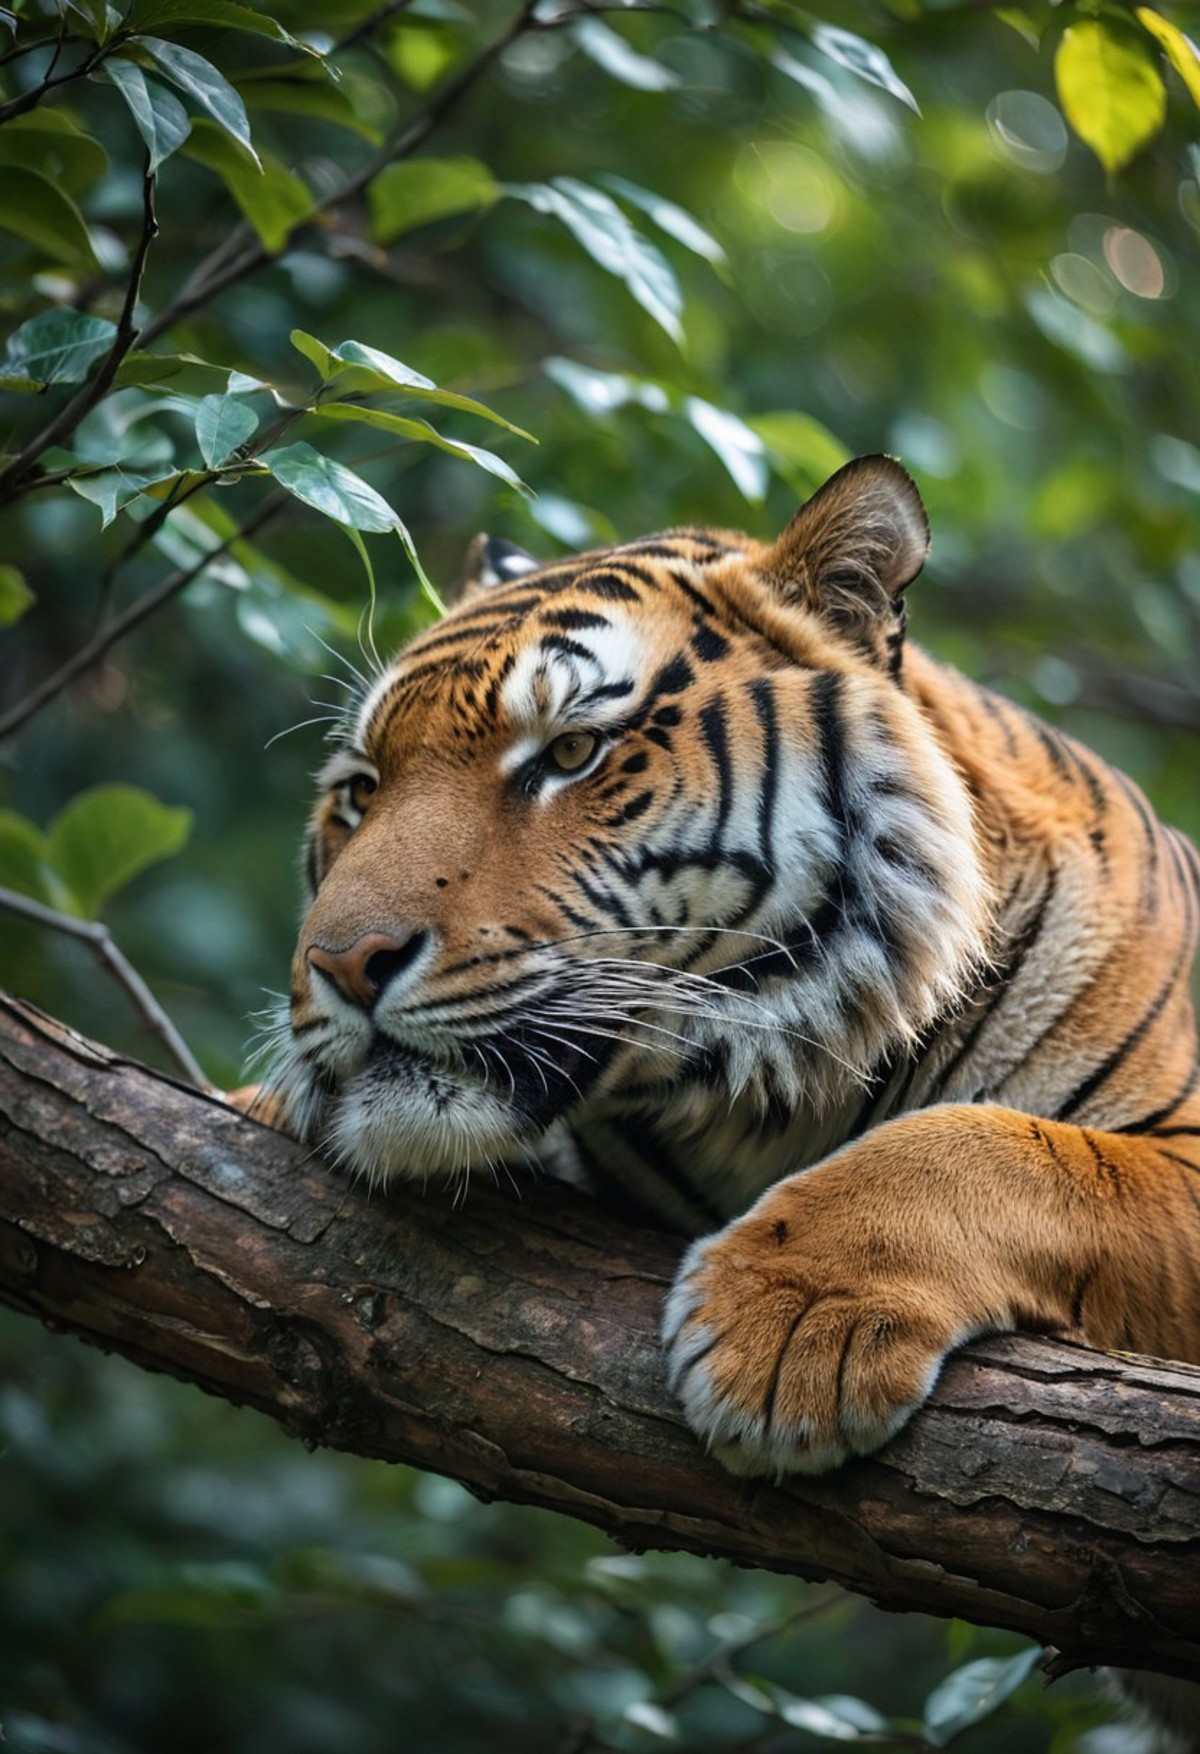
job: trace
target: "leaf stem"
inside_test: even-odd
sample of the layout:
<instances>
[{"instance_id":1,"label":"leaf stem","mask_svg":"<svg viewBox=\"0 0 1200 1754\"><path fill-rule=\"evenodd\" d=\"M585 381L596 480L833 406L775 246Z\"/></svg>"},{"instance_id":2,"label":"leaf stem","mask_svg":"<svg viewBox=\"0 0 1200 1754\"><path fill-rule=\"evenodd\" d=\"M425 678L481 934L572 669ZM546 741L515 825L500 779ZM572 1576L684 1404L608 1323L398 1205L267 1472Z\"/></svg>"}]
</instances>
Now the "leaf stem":
<instances>
[{"instance_id":1,"label":"leaf stem","mask_svg":"<svg viewBox=\"0 0 1200 1754\"><path fill-rule=\"evenodd\" d=\"M77 938L89 944L103 967L121 984L133 1002L144 1024L155 1035L188 1082L203 1090L211 1089L212 1085L185 1042L142 978L121 951L104 923L79 919L61 912L5 887L0 887L0 906L46 928Z\"/></svg>"}]
</instances>

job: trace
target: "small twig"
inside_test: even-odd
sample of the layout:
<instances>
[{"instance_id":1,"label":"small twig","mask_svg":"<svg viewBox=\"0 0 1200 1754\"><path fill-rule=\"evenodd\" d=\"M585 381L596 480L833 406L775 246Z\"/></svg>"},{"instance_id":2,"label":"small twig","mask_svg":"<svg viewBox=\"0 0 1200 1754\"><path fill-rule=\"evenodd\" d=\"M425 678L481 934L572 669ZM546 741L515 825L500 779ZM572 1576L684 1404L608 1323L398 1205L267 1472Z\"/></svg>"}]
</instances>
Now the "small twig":
<instances>
[{"instance_id":1,"label":"small twig","mask_svg":"<svg viewBox=\"0 0 1200 1754\"><path fill-rule=\"evenodd\" d=\"M37 107L48 92L62 85L87 76L112 50L114 45L110 43L98 47L69 70L56 77L49 75L39 84L21 95L0 106L0 125ZM60 52L64 38L57 44L55 55L55 62Z\"/></svg>"},{"instance_id":2,"label":"small twig","mask_svg":"<svg viewBox=\"0 0 1200 1754\"><path fill-rule=\"evenodd\" d=\"M48 702L99 659L117 642L184 589L221 555L239 541L249 538L289 500L290 496L281 489L268 497L252 516L220 543L188 566L176 570L105 625L78 651L0 719L0 739L12 734Z\"/></svg>"},{"instance_id":3,"label":"small twig","mask_svg":"<svg viewBox=\"0 0 1200 1754\"><path fill-rule=\"evenodd\" d=\"M140 337L134 318L150 246L158 233L154 204L155 178L148 165L143 178L143 229L132 267L121 315L112 345L99 370L59 412L0 473L0 505L12 500L23 490L25 478L36 461L45 451L68 436L85 416L98 404L109 388L123 359Z\"/></svg>"},{"instance_id":4,"label":"small twig","mask_svg":"<svg viewBox=\"0 0 1200 1754\"><path fill-rule=\"evenodd\" d=\"M78 919L55 910L8 888L0 887L0 906L45 927L82 940L91 946L102 965L118 980L132 1000L145 1025L158 1039L189 1082L203 1090L211 1089L211 1083L178 1032L141 977L119 949L106 926L101 923Z\"/></svg>"}]
</instances>

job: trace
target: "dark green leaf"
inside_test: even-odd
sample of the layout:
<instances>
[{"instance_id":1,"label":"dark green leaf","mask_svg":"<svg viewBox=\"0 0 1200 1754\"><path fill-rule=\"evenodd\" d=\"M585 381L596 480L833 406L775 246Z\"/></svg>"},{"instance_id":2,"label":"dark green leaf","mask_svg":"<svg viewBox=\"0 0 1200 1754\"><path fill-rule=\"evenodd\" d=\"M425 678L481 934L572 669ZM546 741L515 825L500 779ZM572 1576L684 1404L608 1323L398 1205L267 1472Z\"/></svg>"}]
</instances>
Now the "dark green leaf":
<instances>
[{"instance_id":1,"label":"dark green leaf","mask_svg":"<svg viewBox=\"0 0 1200 1754\"><path fill-rule=\"evenodd\" d=\"M1031 1674L1042 1654L1039 1647L1031 1646L1009 1659L987 1658L968 1663L950 1674L935 1688L926 1701L923 1734L935 1748L944 1747L964 1729L980 1721L996 1710Z\"/></svg>"},{"instance_id":2,"label":"dark green leaf","mask_svg":"<svg viewBox=\"0 0 1200 1754\"><path fill-rule=\"evenodd\" d=\"M191 123L183 106L174 95L146 77L141 68L132 61L113 56L105 64L104 71L123 96L146 146L149 157L149 168L153 172L186 140L191 129Z\"/></svg>"},{"instance_id":3,"label":"dark green leaf","mask_svg":"<svg viewBox=\"0 0 1200 1754\"><path fill-rule=\"evenodd\" d=\"M26 818L12 811L0 809L0 885L31 897L50 907L60 907L63 897L48 863L46 842L41 830Z\"/></svg>"},{"instance_id":4,"label":"dark green leaf","mask_svg":"<svg viewBox=\"0 0 1200 1754\"><path fill-rule=\"evenodd\" d=\"M91 316L69 309L49 309L23 323L8 338L4 364L14 375L23 376L40 384L83 382L94 364L109 351L117 332L116 325L106 319Z\"/></svg>"},{"instance_id":5,"label":"dark green leaf","mask_svg":"<svg viewBox=\"0 0 1200 1754\"><path fill-rule=\"evenodd\" d=\"M424 420L397 415L352 403L335 402L320 405L312 411L320 418L357 422L435 447L452 455L472 462L527 496L531 491L506 461L487 450L442 435Z\"/></svg>"},{"instance_id":6,"label":"dark green leaf","mask_svg":"<svg viewBox=\"0 0 1200 1754\"><path fill-rule=\"evenodd\" d=\"M55 818L46 835L47 856L53 869L70 891L78 913L95 920L113 894L152 864L178 853L188 840L192 818L190 810L166 806L146 792L127 784L100 785L76 796Z\"/></svg>"},{"instance_id":7,"label":"dark green leaf","mask_svg":"<svg viewBox=\"0 0 1200 1754\"><path fill-rule=\"evenodd\" d=\"M203 57L180 45L151 36L141 35L134 39L154 60L165 75L196 104L258 164L258 156L252 144L247 114L241 97L220 71Z\"/></svg>"},{"instance_id":8,"label":"dark green leaf","mask_svg":"<svg viewBox=\"0 0 1200 1754\"><path fill-rule=\"evenodd\" d=\"M107 527L124 507L136 499L154 483L163 479L162 473L141 473L119 466L114 468L70 476L67 483L75 492L97 506L101 514L101 528Z\"/></svg>"},{"instance_id":9,"label":"dark green leaf","mask_svg":"<svg viewBox=\"0 0 1200 1754\"><path fill-rule=\"evenodd\" d=\"M346 88L348 81L336 86L323 78L295 76L270 79L243 80L238 87L249 110L265 110L311 117L351 130L373 144L379 144L384 137L381 131L362 111ZM377 184L377 179L371 185L372 194Z\"/></svg>"},{"instance_id":10,"label":"dark green leaf","mask_svg":"<svg viewBox=\"0 0 1200 1754\"><path fill-rule=\"evenodd\" d=\"M38 172L67 194L77 195L90 188L108 167L108 156L100 142L82 131L64 110L42 107L27 114L11 118L0 129L0 165L14 165Z\"/></svg>"},{"instance_id":11,"label":"dark green leaf","mask_svg":"<svg viewBox=\"0 0 1200 1754\"><path fill-rule=\"evenodd\" d=\"M353 340L346 340L332 350L303 330L292 330L290 338L294 347L313 363L325 382L338 379L338 388L345 394L395 391L439 405L474 414L532 442L532 435L472 398L440 388L429 378L383 351Z\"/></svg>"},{"instance_id":12,"label":"dark green leaf","mask_svg":"<svg viewBox=\"0 0 1200 1754\"><path fill-rule=\"evenodd\" d=\"M22 237L46 257L70 267L98 271L99 265L88 228L75 202L45 176L36 171L8 164L0 175L0 228Z\"/></svg>"},{"instance_id":13,"label":"dark green leaf","mask_svg":"<svg viewBox=\"0 0 1200 1754\"><path fill-rule=\"evenodd\" d=\"M351 470L318 452L306 443L299 442L263 454L260 461L282 485L297 498L337 522L357 530L372 532L401 531L403 527L397 515L379 494Z\"/></svg>"},{"instance_id":14,"label":"dark green leaf","mask_svg":"<svg viewBox=\"0 0 1200 1754\"><path fill-rule=\"evenodd\" d=\"M274 18L231 0L142 0L133 7L127 23L130 29L138 33L193 25L212 30L231 30L262 35L309 55L317 53L309 44L291 34Z\"/></svg>"},{"instance_id":15,"label":"dark green leaf","mask_svg":"<svg viewBox=\"0 0 1200 1754\"><path fill-rule=\"evenodd\" d=\"M214 395L203 397L196 410L195 427L199 449L208 469L218 468L258 429L258 418L247 404L229 395Z\"/></svg>"}]
</instances>

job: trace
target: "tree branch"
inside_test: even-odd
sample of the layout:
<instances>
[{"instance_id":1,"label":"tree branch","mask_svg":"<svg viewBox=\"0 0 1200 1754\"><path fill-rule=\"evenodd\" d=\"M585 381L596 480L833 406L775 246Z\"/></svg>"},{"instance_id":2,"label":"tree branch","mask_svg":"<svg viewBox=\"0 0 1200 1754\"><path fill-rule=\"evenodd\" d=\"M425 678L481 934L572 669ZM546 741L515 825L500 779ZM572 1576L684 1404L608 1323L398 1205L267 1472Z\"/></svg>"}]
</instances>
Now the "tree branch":
<instances>
[{"instance_id":1,"label":"tree branch","mask_svg":"<svg viewBox=\"0 0 1200 1754\"><path fill-rule=\"evenodd\" d=\"M554 1508L598 1525L632 1548L674 1547L842 1584L883 1604L1011 1627L1062 1651L1059 1667L1107 1661L1200 1677L1200 1369L1111 1356L1031 1337L976 1342L950 1363L928 1406L886 1450L829 1478L773 1484L735 1480L700 1452L665 1388L657 1336L659 1307L679 1252L675 1240L625 1226L568 1189L544 1183L514 1198L481 1186L461 1205L411 1188L383 1198L344 1181L294 1143L95 1046L11 999L0 1008L0 1294L13 1307L272 1416L298 1438L454 1475L478 1493Z\"/></svg>"}]
</instances>

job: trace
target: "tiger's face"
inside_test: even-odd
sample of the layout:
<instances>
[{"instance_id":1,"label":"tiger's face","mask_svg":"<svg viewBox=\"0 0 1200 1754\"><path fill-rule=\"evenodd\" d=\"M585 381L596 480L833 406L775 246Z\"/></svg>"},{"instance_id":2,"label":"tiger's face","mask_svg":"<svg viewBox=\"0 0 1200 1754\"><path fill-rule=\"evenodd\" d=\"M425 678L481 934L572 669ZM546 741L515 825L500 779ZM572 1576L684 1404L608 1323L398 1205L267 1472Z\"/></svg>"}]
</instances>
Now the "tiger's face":
<instances>
[{"instance_id":1,"label":"tiger's face","mask_svg":"<svg viewBox=\"0 0 1200 1754\"><path fill-rule=\"evenodd\" d=\"M545 1149L563 1131L585 1141L590 1117L633 1108L699 1131L713 1113L739 1104L755 1115L822 1105L946 1005L979 953L986 903L964 787L898 681L902 591L926 554L925 519L910 479L888 459L865 459L838 473L772 546L723 532L682 530L543 566L503 543L478 547L479 572L460 604L394 660L370 690L324 771L307 847L311 898L294 959L289 1045L272 1082L294 1127L372 1177L458 1174Z\"/></svg>"}]
</instances>

